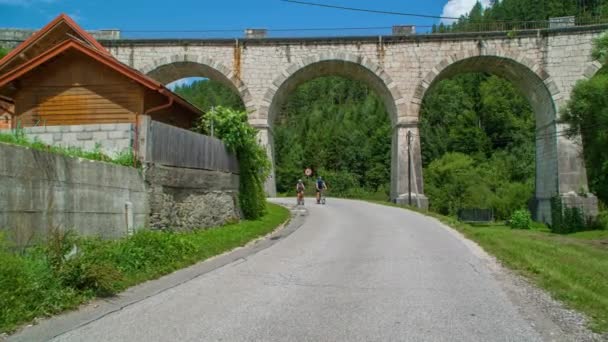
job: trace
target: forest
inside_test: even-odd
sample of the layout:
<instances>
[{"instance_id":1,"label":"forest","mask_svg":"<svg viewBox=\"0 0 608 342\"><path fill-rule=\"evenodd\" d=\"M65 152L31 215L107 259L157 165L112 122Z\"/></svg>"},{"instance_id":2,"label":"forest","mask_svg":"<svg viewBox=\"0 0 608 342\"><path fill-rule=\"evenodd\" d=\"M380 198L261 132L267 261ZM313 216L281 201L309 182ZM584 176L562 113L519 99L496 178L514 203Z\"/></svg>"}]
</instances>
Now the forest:
<instances>
[{"instance_id":1,"label":"forest","mask_svg":"<svg viewBox=\"0 0 608 342\"><path fill-rule=\"evenodd\" d=\"M535 118L529 103L520 92L508 81L489 74L476 73L459 75L440 82L427 92L422 104L420 130L426 196L430 197L431 209L443 214L454 215L462 208L492 208L497 219L507 219L516 209L527 208L533 198L535 170ZM392 132L388 115L381 99L366 84L340 77L329 76L318 78L301 85L287 98L273 127L278 192L291 194L298 178L303 178L303 169L309 167L325 178L333 196L384 199L389 197ZM606 134L608 127L608 74L603 71L589 81L581 82L574 91L572 100L564 111L564 120L572 125L570 135L582 134L589 177L590 188L605 204L608 200L608 158ZM608 15L607 1L527 0L503 0L484 10L478 3L469 14L445 29L456 31L472 22L489 21L545 20L549 17L571 15L588 18ZM212 80L177 88L178 92L205 110L220 105L242 110L243 104L230 89ZM597 44L594 56L605 63L608 43L605 35Z\"/></svg>"}]
</instances>

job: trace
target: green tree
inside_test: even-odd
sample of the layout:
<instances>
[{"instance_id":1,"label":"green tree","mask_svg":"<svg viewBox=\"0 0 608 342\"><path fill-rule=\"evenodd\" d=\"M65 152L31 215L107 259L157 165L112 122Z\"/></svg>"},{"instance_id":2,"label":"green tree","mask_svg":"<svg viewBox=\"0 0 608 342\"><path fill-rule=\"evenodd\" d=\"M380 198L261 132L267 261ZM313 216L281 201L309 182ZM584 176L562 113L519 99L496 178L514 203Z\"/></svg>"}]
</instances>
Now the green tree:
<instances>
[{"instance_id":1,"label":"green tree","mask_svg":"<svg viewBox=\"0 0 608 342\"><path fill-rule=\"evenodd\" d=\"M217 81L211 80L200 80L188 85L178 86L173 90L205 112L210 110L214 107L220 106L233 109L239 111L245 110L244 105L239 95L229 87Z\"/></svg>"},{"instance_id":2,"label":"green tree","mask_svg":"<svg viewBox=\"0 0 608 342\"><path fill-rule=\"evenodd\" d=\"M581 135L583 147L583 154L586 165L591 191L597 194L604 203L608 203L608 84L608 73L602 72L591 79L577 83L572 93L571 98L562 116L563 120L571 126L567 133L570 138ZM596 42L596 51L605 51L608 45L608 41L604 36Z\"/></svg>"},{"instance_id":3,"label":"green tree","mask_svg":"<svg viewBox=\"0 0 608 342\"><path fill-rule=\"evenodd\" d=\"M9 50L10 49L2 48L0 46L0 59L4 57L4 56L8 54Z\"/></svg>"},{"instance_id":4,"label":"green tree","mask_svg":"<svg viewBox=\"0 0 608 342\"><path fill-rule=\"evenodd\" d=\"M363 189L369 192L384 191L389 188L390 174L391 125L383 101L363 83L339 77L321 77L308 82L297 88L288 98L274 124L274 135L277 187L279 192L291 191L297 179L301 177L304 168L311 167L320 175L325 177L333 195L347 196L354 189Z\"/></svg>"}]
</instances>

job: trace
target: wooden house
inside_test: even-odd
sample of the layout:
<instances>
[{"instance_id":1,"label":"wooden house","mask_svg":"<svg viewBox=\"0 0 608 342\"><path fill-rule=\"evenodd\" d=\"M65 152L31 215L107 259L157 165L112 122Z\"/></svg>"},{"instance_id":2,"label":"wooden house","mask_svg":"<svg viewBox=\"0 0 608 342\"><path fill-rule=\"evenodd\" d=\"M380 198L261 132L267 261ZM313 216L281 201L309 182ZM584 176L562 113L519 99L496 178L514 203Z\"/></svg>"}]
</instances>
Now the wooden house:
<instances>
[{"instance_id":1,"label":"wooden house","mask_svg":"<svg viewBox=\"0 0 608 342\"><path fill-rule=\"evenodd\" d=\"M11 116L10 125L14 127L99 124L116 123L136 123L138 115L149 115L154 120L189 129L202 112L191 104L156 81L117 60L100 44L66 15L61 15L54 20L0 60L0 95L14 107L2 114Z\"/></svg>"}]
</instances>

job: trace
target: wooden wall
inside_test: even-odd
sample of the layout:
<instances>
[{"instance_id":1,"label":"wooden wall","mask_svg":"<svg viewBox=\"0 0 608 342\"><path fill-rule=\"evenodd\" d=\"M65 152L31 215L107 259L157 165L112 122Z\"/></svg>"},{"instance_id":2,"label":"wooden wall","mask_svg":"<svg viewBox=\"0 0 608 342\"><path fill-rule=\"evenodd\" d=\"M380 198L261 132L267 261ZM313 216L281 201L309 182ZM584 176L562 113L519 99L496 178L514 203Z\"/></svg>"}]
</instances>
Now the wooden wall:
<instances>
[{"instance_id":1,"label":"wooden wall","mask_svg":"<svg viewBox=\"0 0 608 342\"><path fill-rule=\"evenodd\" d=\"M69 52L50 61L19 81L17 94L14 96L17 121L24 127L36 125L59 125L134 122L136 113L143 113L144 90L141 86L96 61L75 52Z\"/></svg>"}]
</instances>

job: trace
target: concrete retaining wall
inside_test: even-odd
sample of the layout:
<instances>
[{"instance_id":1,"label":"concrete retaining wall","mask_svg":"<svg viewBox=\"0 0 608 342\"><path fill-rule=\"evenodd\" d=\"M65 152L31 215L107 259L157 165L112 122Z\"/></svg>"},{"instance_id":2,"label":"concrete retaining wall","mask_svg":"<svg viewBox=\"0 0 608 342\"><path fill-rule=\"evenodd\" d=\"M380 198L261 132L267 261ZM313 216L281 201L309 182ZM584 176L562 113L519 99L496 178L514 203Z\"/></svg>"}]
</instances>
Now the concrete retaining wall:
<instances>
[{"instance_id":1,"label":"concrete retaining wall","mask_svg":"<svg viewBox=\"0 0 608 342\"><path fill-rule=\"evenodd\" d=\"M80 125L58 126L40 126L23 128L24 133L31 139L37 139L49 145L54 145L68 147L77 147L86 150L93 150L98 144L102 152L110 156L114 156L119 153L131 148L134 134L133 125L128 123L123 124L98 124Z\"/></svg>"},{"instance_id":2,"label":"concrete retaining wall","mask_svg":"<svg viewBox=\"0 0 608 342\"><path fill-rule=\"evenodd\" d=\"M43 239L51 229L71 229L82 235L116 239L140 228L186 230L203 228L220 225L240 217L237 199L239 180L238 175L224 172L170 167L147 163L142 170L101 162L72 158L13 145L0 143L0 230L6 233L8 239L19 245L26 245Z\"/></svg>"},{"instance_id":3,"label":"concrete retaining wall","mask_svg":"<svg viewBox=\"0 0 608 342\"><path fill-rule=\"evenodd\" d=\"M0 230L6 231L9 239L21 245L43 238L53 228L72 229L80 234L114 238L127 234L128 222L132 228L145 227L149 213L144 182L137 169L106 163L72 158L21 147L0 143L0 222Z\"/></svg>"}]
</instances>

